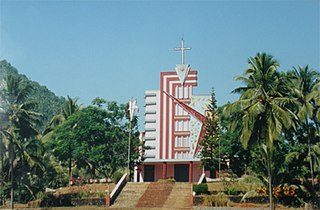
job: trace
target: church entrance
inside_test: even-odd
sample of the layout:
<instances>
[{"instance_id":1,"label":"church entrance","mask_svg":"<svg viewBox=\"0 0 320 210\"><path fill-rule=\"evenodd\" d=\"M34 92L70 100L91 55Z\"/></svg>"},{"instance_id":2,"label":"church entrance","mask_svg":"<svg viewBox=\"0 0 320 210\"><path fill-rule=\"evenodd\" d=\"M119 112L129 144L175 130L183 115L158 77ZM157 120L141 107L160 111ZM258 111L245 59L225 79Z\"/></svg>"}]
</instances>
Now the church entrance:
<instances>
[{"instance_id":1,"label":"church entrance","mask_svg":"<svg viewBox=\"0 0 320 210\"><path fill-rule=\"evenodd\" d=\"M177 182L188 182L189 180L189 165L187 164L178 164L174 165L174 177Z\"/></svg>"},{"instance_id":2,"label":"church entrance","mask_svg":"<svg viewBox=\"0 0 320 210\"><path fill-rule=\"evenodd\" d=\"M153 165L144 165L144 182L154 182L155 177L154 173L155 175L155 166Z\"/></svg>"}]
</instances>

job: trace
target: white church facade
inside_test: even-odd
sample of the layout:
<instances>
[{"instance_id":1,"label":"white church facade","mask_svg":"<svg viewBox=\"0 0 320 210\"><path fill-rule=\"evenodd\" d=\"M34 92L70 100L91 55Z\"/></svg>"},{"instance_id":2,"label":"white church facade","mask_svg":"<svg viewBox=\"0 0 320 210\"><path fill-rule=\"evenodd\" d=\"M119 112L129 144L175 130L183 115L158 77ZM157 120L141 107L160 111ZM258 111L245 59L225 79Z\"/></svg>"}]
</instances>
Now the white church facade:
<instances>
[{"instance_id":1,"label":"white church facade","mask_svg":"<svg viewBox=\"0 0 320 210\"><path fill-rule=\"evenodd\" d=\"M182 51L182 64L176 65L175 70L160 73L160 90L149 90L145 91L145 129L142 136L146 149L144 155L145 161L138 166L135 172L135 180L142 182L157 181L161 179L173 178L177 181L186 182L197 182L204 171L200 166L200 160L197 156L199 150L199 146L205 127L205 112L210 101L210 95L197 95L193 94L193 90L198 84L198 71L191 69L190 65L184 64L184 51L191 48L184 48L184 44L182 39L182 47L177 49Z\"/></svg>"}]
</instances>

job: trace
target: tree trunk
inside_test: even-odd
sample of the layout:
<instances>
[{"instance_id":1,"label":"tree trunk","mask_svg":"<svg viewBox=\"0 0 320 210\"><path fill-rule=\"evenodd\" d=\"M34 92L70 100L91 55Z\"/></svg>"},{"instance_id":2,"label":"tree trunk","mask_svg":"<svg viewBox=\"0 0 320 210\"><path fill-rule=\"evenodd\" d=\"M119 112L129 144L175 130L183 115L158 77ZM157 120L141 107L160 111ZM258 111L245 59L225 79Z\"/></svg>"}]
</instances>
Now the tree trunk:
<instances>
[{"instance_id":1,"label":"tree trunk","mask_svg":"<svg viewBox=\"0 0 320 210\"><path fill-rule=\"evenodd\" d=\"M268 174L269 190L269 209L272 210L273 210L273 202L272 187L272 178L271 167L271 163L270 150L271 149L267 148L267 160L268 168L267 166Z\"/></svg>"},{"instance_id":2,"label":"tree trunk","mask_svg":"<svg viewBox=\"0 0 320 210\"><path fill-rule=\"evenodd\" d=\"M309 130L308 118L306 118L306 126L307 126L306 130L307 134L308 146L308 154L310 169L311 177L311 181L313 189L314 189L314 183L313 168L313 164L311 154L311 144Z\"/></svg>"},{"instance_id":3,"label":"tree trunk","mask_svg":"<svg viewBox=\"0 0 320 210\"><path fill-rule=\"evenodd\" d=\"M11 193L10 206L12 210L14 209L14 202L13 204L14 196L14 172L13 161L14 163L13 151L12 144L10 147L10 160L11 176Z\"/></svg>"},{"instance_id":4,"label":"tree trunk","mask_svg":"<svg viewBox=\"0 0 320 210\"><path fill-rule=\"evenodd\" d=\"M311 179L312 186L314 189L314 181L313 168L313 164L311 154L311 145L309 137L308 138L308 154L310 167Z\"/></svg>"},{"instance_id":5,"label":"tree trunk","mask_svg":"<svg viewBox=\"0 0 320 210\"><path fill-rule=\"evenodd\" d=\"M72 154L70 142L69 143L69 172L68 170L69 176L69 181L68 185L70 186L70 182L72 179Z\"/></svg>"}]
</instances>

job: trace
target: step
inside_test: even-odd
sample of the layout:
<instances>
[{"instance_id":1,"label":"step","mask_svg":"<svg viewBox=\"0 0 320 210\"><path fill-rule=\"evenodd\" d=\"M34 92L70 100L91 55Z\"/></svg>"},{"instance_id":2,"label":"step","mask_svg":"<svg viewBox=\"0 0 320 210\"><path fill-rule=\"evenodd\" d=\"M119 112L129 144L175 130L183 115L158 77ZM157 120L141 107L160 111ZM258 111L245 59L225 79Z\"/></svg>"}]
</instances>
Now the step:
<instances>
[{"instance_id":1,"label":"step","mask_svg":"<svg viewBox=\"0 0 320 210\"><path fill-rule=\"evenodd\" d=\"M153 182L155 183L150 183L150 184L143 195L141 197L138 202L136 206L138 208L159 208L163 207L163 206L170 194L175 184L176 183L163 183Z\"/></svg>"},{"instance_id":2,"label":"step","mask_svg":"<svg viewBox=\"0 0 320 210\"><path fill-rule=\"evenodd\" d=\"M175 184L169 196L163 206L163 208L172 208L176 209L187 208L191 208L192 206L192 185L189 183L175 183Z\"/></svg>"},{"instance_id":3,"label":"step","mask_svg":"<svg viewBox=\"0 0 320 210\"><path fill-rule=\"evenodd\" d=\"M146 183L138 183L128 182L118 197L115 201L111 208L133 208L136 206L139 199L144 193L146 190L149 184L150 183L144 182Z\"/></svg>"}]
</instances>

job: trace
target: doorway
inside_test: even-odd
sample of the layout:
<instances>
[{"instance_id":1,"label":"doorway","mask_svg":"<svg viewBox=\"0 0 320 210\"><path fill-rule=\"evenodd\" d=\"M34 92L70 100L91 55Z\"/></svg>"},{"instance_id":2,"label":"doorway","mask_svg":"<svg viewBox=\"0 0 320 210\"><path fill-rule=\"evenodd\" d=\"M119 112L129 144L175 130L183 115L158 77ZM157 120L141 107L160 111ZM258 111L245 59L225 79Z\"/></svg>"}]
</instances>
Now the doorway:
<instances>
[{"instance_id":1,"label":"doorway","mask_svg":"<svg viewBox=\"0 0 320 210\"><path fill-rule=\"evenodd\" d=\"M187 164L178 164L174 165L174 177L177 182L188 182L189 180L189 165Z\"/></svg>"}]
</instances>

